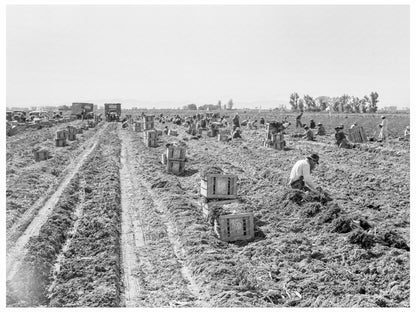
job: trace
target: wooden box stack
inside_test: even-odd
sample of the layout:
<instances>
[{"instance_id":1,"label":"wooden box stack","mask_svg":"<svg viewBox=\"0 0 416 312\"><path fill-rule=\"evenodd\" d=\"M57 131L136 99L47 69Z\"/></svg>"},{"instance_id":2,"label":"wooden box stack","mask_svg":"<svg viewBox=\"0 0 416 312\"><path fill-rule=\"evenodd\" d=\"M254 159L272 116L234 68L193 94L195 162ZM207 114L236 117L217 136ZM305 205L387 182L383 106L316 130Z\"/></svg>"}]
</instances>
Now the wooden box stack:
<instances>
[{"instance_id":1,"label":"wooden box stack","mask_svg":"<svg viewBox=\"0 0 416 312\"><path fill-rule=\"evenodd\" d=\"M176 175L182 175L185 171L186 150L185 147L177 146L168 146L165 154L166 156L166 166L167 172L172 173ZM162 164L164 159L162 154Z\"/></svg>"},{"instance_id":2,"label":"wooden box stack","mask_svg":"<svg viewBox=\"0 0 416 312\"><path fill-rule=\"evenodd\" d=\"M77 134L76 133L78 132L76 127L72 126L67 126L68 132L69 133Z\"/></svg>"},{"instance_id":3,"label":"wooden box stack","mask_svg":"<svg viewBox=\"0 0 416 312\"><path fill-rule=\"evenodd\" d=\"M68 135L67 136L69 141L75 141L76 139L76 134L74 133L68 133Z\"/></svg>"},{"instance_id":4,"label":"wooden box stack","mask_svg":"<svg viewBox=\"0 0 416 312\"><path fill-rule=\"evenodd\" d=\"M141 122L134 122L133 127L133 131L138 132L142 132L143 130L143 123Z\"/></svg>"},{"instance_id":5,"label":"wooden box stack","mask_svg":"<svg viewBox=\"0 0 416 312\"><path fill-rule=\"evenodd\" d=\"M282 133L273 133L269 135L270 139L266 139L264 143L265 148L266 147L270 147L279 150L283 150L285 145L284 137Z\"/></svg>"},{"instance_id":6,"label":"wooden box stack","mask_svg":"<svg viewBox=\"0 0 416 312\"><path fill-rule=\"evenodd\" d=\"M207 134L208 137L214 137L218 135L218 129L212 129L208 131Z\"/></svg>"},{"instance_id":7,"label":"wooden box stack","mask_svg":"<svg viewBox=\"0 0 416 312\"><path fill-rule=\"evenodd\" d=\"M367 137L363 128L364 127L357 127L357 126L349 130L349 139L351 142L358 143L363 143L367 142Z\"/></svg>"},{"instance_id":8,"label":"wooden box stack","mask_svg":"<svg viewBox=\"0 0 416 312\"><path fill-rule=\"evenodd\" d=\"M156 147L157 145L157 134L156 130L148 130L144 132L143 136L143 140L146 146L149 147Z\"/></svg>"},{"instance_id":9,"label":"wooden box stack","mask_svg":"<svg viewBox=\"0 0 416 312\"><path fill-rule=\"evenodd\" d=\"M66 139L68 134L67 131L63 130L60 130L56 132L55 146L58 147L62 147L66 146Z\"/></svg>"},{"instance_id":10,"label":"wooden box stack","mask_svg":"<svg viewBox=\"0 0 416 312\"><path fill-rule=\"evenodd\" d=\"M202 197L200 204L205 220L209 222L214 227L214 231L219 239L225 241L248 240L254 238L254 216L252 212L243 212L239 211L242 206L237 194L237 184L238 176L226 174L206 174L201 181L201 193Z\"/></svg>"},{"instance_id":11,"label":"wooden box stack","mask_svg":"<svg viewBox=\"0 0 416 312\"><path fill-rule=\"evenodd\" d=\"M142 118L142 126L144 131L149 130L153 130L154 128L154 116L152 115L147 115L149 116L144 115Z\"/></svg>"},{"instance_id":12,"label":"wooden box stack","mask_svg":"<svg viewBox=\"0 0 416 312\"><path fill-rule=\"evenodd\" d=\"M176 130L169 130L168 133L169 136L178 136L178 134Z\"/></svg>"},{"instance_id":13,"label":"wooden box stack","mask_svg":"<svg viewBox=\"0 0 416 312\"><path fill-rule=\"evenodd\" d=\"M34 157L36 162L43 161L43 160L47 160L49 157L49 151L45 149L39 149L41 150L34 151Z\"/></svg>"},{"instance_id":14,"label":"wooden box stack","mask_svg":"<svg viewBox=\"0 0 416 312\"><path fill-rule=\"evenodd\" d=\"M217 137L218 139L218 141L228 141L229 137L227 134L223 134L219 133Z\"/></svg>"}]
</instances>

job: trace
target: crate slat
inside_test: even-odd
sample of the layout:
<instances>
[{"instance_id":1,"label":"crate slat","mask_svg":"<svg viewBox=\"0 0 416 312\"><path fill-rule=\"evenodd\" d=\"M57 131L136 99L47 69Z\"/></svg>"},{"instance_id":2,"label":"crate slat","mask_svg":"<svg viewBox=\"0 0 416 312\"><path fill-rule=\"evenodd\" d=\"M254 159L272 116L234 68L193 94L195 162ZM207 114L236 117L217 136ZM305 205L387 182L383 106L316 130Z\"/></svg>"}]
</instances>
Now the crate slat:
<instances>
[{"instance_id":1,"label":"crate slat","mask_svg":"<svg viewBox=\"0 0 416 312\"><path fill-rule=\"evenodd\" d=\"M167 160L167 172L172 173L176 175L180 175L184 173L185 171L185 161L175 160Z\"/></svg>"}]
</instances>

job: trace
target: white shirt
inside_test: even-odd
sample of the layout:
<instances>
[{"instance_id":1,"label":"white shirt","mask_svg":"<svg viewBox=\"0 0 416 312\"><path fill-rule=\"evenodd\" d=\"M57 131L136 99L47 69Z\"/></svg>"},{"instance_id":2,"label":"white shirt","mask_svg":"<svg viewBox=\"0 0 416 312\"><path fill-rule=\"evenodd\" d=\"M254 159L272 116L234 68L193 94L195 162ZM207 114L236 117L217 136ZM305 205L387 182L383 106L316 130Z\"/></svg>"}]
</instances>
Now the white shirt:
<instances>
[{"instance_id":1,"label":"white shirt","mask_svg":"<svg viewBox=\"0 0 416 312\"><path fill-rule=\"evenodd\" d=\"M314 190L315 188L310 172L310 165L308 159L304 159L296 162L291 171L291 172L288 185L289 185L293 182L298 180L302 175L306 186Z\"/></svg>"}]
</instances>

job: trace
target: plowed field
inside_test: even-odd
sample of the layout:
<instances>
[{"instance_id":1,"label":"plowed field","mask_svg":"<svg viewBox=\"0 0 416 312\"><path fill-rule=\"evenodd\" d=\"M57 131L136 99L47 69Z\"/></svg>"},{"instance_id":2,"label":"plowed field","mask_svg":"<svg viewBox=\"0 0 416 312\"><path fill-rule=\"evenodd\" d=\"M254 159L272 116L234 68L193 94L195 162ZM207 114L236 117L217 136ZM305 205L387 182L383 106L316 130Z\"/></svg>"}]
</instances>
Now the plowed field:
<instances>
[{"instance_id":1,"label":"plowed field","mask_svg":"<svg viewBox=\"0 0 416 312\"><path fill-rule=\"evenodd\" d=\"M261 146L266 130L243 130L243 139L221 143L203 133L201 138L188 136L184 127L168 124L169 128L178 130L179 137L161 135L157 148L146 147L139 132L121 128L121 123L102 123L86 131L67 147L54 147L53 135L60 125L46 129L25 131L7 139L7 305L37 307L363 307L409 307L410 303L410 175L409 142L392 141L387 144L368 143L352 150L338 149L333 143L333 129L314 143L289 136L297 129L288 130L286 150L281 151ZM204 169L214 166L239 177L238 192L242 205L255 214L255 237L252 241L224 242L215 237L212 225L205 221L199 203L200 178ZM315 181L330 193L334 200L326 203L300 192L287 189L287 179L294 162L316 152L320 157L320 164L312 174ZM188 149L184 176L169 175L160 160L167 143L180 142ZM39 144L51 150L52 158L36 163L30 150ZM155 128L162 129L162 125L155 122Z\"/></svg>"}]
</instances>

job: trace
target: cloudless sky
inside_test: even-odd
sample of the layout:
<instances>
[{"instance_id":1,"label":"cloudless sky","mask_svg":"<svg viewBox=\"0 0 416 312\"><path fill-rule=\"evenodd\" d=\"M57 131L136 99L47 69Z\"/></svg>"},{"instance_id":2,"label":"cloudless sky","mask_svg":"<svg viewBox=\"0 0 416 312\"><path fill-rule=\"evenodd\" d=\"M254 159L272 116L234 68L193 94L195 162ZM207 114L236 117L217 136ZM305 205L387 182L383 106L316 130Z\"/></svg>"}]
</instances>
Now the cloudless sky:
<instances>
[{"instance_id":1,"label":"cloudless sky","mask_svg":"<svg viewBox=\"0 0 416 312\"><path fill-rule=\"evenodd\" d=\"M83 101L118 99L132 99L164 103L168 101L203 104L233 99L238 107L238 102L288 100L290 93L308 94L314 97L322 95L339 96L346 94L361 97L373 91L379 92L380 106L410 107L409 72L410 68L409 57L409 6L259 6L80 6L7 6L7 47L7 106L51 105Z\"/></svg>"}]
</instances>

